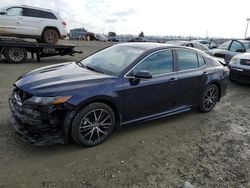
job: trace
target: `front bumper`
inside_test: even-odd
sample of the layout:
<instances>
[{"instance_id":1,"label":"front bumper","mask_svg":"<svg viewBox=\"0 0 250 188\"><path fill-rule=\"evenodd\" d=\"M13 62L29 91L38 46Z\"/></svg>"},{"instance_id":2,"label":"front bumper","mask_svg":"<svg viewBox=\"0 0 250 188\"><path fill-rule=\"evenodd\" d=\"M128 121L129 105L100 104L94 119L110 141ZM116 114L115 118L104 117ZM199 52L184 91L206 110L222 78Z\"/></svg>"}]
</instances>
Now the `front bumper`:
<instances>
[{"instance_id":1,"label":"front bumper","mask_svg":"<svg viewBox=\"0 0 250 188\"><path fill-rule=\"evenodd\" d=\"M16 100L13 94L9 100L9 104L11 113L11 121L13 126L18 134L22 139L31 143L35 145L49 145L58 144L58 143L62 144L66 142L66 138L63 129L63 124L65 115L65 111L61 110L57 110L54 106L46 106L28 105L22 104Z\"/></svg>"},{"instance_id":2,"label":"front bumper","mask_svg":"<svg viewBox=\"0 0 250 188\"><path fill-rule=\"evenodd\" d=\"M238 82L250 84L250 70L242 69L240 68L230 67L230 73L229 77L231 80L238 81Z\"/></svg>"}]
</instances>

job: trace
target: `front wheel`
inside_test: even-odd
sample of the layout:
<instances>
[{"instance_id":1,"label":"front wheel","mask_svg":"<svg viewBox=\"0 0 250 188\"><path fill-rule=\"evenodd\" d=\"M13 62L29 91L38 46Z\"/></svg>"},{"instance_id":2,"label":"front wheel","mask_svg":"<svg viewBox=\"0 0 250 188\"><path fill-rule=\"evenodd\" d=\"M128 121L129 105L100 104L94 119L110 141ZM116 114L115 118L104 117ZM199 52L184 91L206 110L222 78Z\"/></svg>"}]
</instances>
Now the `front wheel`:
<instances>
[{"instance_id":1,"label":"front wheel","mask_svg":"<svg viewBox=\"0 0 250 188\"><path fill-rule=\"evenodd\" d=\"M202 112L208 112L212 110L215 106L219 98L219 90L217 86L213 84L211 85L210 85L206 88L201 97L199 106L199 110Z\"/></svg>"},{"instance_id":2,"label":"front wheel","mask_svg":"<svg viewBox=\"0 0 250 188\"><path fill-rule=\"evenodd\" d=\"M90 146L94 146L99 144L108 138L112 133L114 129L115 123L115 115L113 111L108 105L101 103L92 103L84 108L80 111L79 111L74 120L72 124L72 130L71 135L73 139L77 144L81 145Z\"/></svg>"}]
</instances>

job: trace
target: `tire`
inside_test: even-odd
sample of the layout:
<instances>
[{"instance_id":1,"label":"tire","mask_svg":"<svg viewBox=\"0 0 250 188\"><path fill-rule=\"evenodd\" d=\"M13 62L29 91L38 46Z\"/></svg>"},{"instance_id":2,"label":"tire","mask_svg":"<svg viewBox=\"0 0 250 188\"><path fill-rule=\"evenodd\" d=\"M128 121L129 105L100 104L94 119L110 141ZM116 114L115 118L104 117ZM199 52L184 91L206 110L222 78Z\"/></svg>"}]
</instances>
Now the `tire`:
<instances>
[{"instance_id":1,"label":"tire","mask_svg":"<svg viewBox=\"0 0 250 188\"><path fill-rule=\"evenodd\" d=\"M50 44L56 44L58 42L59 38L59 34L57 30L53 29L46 29L43 33L42 38L43 42Z\"/></svg>"},{"instance_id":2,"label":"tire","mask_svg":"<svg viewBox=\"0 0 250 188\"><path fill-rule=\"evenodd\" d=\"M112 133L114 129L115 125L115 115L113 111L108 105L101 103L92 103L84 108L76 114L72 124L72 128L71 135L73 139L77 144L87 146L93 146L97 145L101 143L109 137Z\"/></svg>"},{"instance_id":3,"label":"tire","mask_svg":"<svg viewBox=\"0 0 250 188\"><path fill-rule=\"evenodd\" d=\"M210 111L215 107L217 102L218 102L219 96L219 91L218 87L214 84L210 85L205 89L205 90L202 95L200 100L199 109L200 111L205 113Z\"/></svg>"},{"instance_id":4,"label":"tire","mask_svg":"<svg viewBox=\"0 0 250 188\"><path fill-rule=\"evenodd\" d=\"M27 52L25 48L15 47L7 47L4 51L4 55L5 57L9 63L24 63L27 59Z\"/></svg>"}]
</instances>

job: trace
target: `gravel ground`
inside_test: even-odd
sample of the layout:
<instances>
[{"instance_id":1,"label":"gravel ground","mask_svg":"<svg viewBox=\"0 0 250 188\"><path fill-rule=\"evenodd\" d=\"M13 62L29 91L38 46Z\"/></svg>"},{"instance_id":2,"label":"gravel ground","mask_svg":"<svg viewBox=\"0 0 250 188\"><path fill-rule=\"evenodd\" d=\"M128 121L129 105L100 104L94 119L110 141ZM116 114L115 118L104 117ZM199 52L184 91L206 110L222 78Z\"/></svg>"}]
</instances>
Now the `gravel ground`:
<instances>
[{"instance_id":1,"label":"gravel ground","mask_svg":"<svg viewBox=\"0 0 250 188\"><path fill-rule=\"evenodd\" d=\"M79 147L73 143L51 146L34 146L20 140L11 126L9 117L8 98L11 92L13 84L18 76L32 69L51 64L77 60L106 46L111 43L85 42L75 42L84 53L73 57L58 57L43 59L41 63L30 60L24 64L17 65L0 63L0 182L0 187L97 187L130 187L134 188L145 187L179 187L187 180L195 187L211 187L215 188L228 187L250 187L250 86L236 83L230 83L227 94L211 113L204 114L194 111L166 118L124 128L116 132L105 142L98 146L90 148Z\"/></svg>"}]
</instances>

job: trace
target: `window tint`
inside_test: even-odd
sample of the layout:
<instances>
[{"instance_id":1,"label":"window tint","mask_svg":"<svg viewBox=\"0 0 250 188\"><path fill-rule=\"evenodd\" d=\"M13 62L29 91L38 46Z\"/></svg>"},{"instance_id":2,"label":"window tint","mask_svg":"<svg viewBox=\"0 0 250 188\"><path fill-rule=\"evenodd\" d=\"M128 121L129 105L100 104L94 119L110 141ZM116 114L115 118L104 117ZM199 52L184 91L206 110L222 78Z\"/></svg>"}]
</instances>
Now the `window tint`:
<instances>
[{"instance_id":1,"label":"window tint","mask_svg":"<svg viewBox=\"0 0 250 188\"><path fill-rule=\"evenodd\" d=\"M179 69L182 70L186 70L198 68L199 66L196 53L192 51L186 50L177 50L176 53L177 53L177 57L179 65Z\"/></svg>"},{"instance_id":2,"label":"window tint","mask_svg":"<svg viewBox=\"0 0 250 188\"><path fill-rule=\"evenodd\" d=\"M172 72L173 70L173 59L172 50L165 50L163 51L157 52L151 55L144 60L133 70L133 74L141 70L145 70L149 71L152 75L157 75Z\"/></svg>"},{"instance_id":3,"label":"window tint","mask_svg":"<svg viewBox=\"0 0 250 188\"><path fill-rule=\"evenodd\" d=\"M11 8L7 10L7 15L10 16L23 16L23 9L22 8L14 7L15 8Z\"/></svg>"},{"instance_id":4,"label":"window tint","mask_svg":"<svg viewBox=\"0 0 250 188\"><path fill-rule=\"evenodd\" d=\"M24 11L24 16L32 17L41 18L42 16L42 11L33 9L25 8Z\"/></svg>"},{"instance_id":5,"label":"window tint","mask_svg":"<svg viewBox=\"0 0 250 188\"><path fill-rule=\"evenodd\" d=\"M204 66L205 64L206 66L206 63L204 59L199 55L196 56L198 56L199 66L200 67Z\"/></svg>"},{"instance_id":6,"label":"window tint","mask_svg":"<svg viewBox=\"0 0 250 188\"><path fill-rule=\"evenodd\" d=\"M57 19L57 18L53 13L44 11L40 11L42 12L42 18L51 19Z\"/></svg>"},{"instance_id":7,"label":"window tint","mask_svg":"<svg viewBox=\"0 0 250 188\"><path fill-rule=\"evenodd\" d=\"M240 51L244 52L242 51L246 51L245 50L243 46L240 42L237 41L233 41L230 47L230 51L235 52Z\"/></svg>"}]
</instances>

